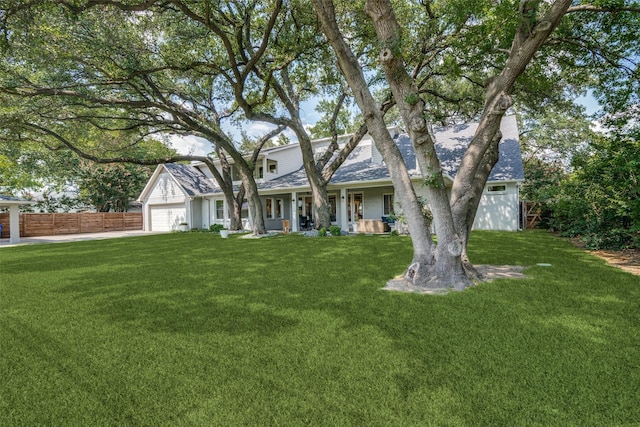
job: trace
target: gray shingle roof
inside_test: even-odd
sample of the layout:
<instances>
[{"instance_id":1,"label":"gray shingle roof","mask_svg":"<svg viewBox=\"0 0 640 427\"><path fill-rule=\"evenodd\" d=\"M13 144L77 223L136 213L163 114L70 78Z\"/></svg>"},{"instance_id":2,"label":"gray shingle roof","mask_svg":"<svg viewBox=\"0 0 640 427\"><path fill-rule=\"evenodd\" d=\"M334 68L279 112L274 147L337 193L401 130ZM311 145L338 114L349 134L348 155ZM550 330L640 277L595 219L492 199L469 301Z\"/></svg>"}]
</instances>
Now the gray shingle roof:
<instances>
[{"instance_id":1,"label":"gray shingle roof","mask_svg":"<svg viewBox=\"0 0 640 427\"><path fill-rule=\"evenodd\" d=\"M169 163L164 165L167 170L178 182L189 196L195 196L214 193L217 189L212 184L208 177L195 166L175 163Z\"/></svg>"},{"instance_id":2,"label":"gray shingle roof","mask_svg":"<svg viewBox=\"0 0 640 427\"><path fill-rule=\"evenodd\" d=\"M489 177L489 181L508 181L524 179L524 173L515 116L505 116L502 121L501 130L503 134L503 139L500 144L500 156ZM436 140L436 149L444 173L454 178L463 155L477 128L477 123L434 129ZM391 179L385 164L372 162L371 151L367 152L363 147L359 146L349 157L347 161L339 168L331 179L331 183L336 184L363 181L371 181ZM302 168L297 171L277 178L259 185L259 189L282 189L308 186L308 181L304 169ZM416 157L408 134L398 134L394 139L410 171L416 169Z\"/></svg>"},{"instance_id":3,"label":"gray shingle roof","mask_svg":"<svg viewBox=\"0 0 640 427\"><path fill-rule=\"evenodd\" d=\"M516 117L512 115L503 117L501 125L502 140L499 146L499 159L492 170L488 180L497 181L524 180L524 173ZM434 129L437 141L436 148L444 172L453 178L456 174L462 157L478 126L478 122L462 125L456 125L442 128Z\"/></svg>"},{"instance_id":4,"label":"gray shingle roof","mask_svg":"<svg viewBox=\"0 0 640 427\"><path fill-rule=\"evenodd\" d=\"M489 181L511 181L524 179L524 172L519 142L517 124L515 116L505 116L502 121L501 128L503 139L500 144L500 156L489 177ZM444 173L454 178L463 155L477 128L476 123L434 129L436 140L436 149ZM332 184L373 181L391 179L384 163L374 162L372 158L372 147L360 145L354 150L346 161L336 172L331 180ZM222 192L199 169L191 165L173 164L165 164L166 168L178 181L190 196L217 193ZM260 190L282 190L309 186L305 171L303 167L291 173L257 185ZM410 172L416 173L416 157L409 136L405 134L399 134L394 137Z\"/></svg>"}]
</instances>

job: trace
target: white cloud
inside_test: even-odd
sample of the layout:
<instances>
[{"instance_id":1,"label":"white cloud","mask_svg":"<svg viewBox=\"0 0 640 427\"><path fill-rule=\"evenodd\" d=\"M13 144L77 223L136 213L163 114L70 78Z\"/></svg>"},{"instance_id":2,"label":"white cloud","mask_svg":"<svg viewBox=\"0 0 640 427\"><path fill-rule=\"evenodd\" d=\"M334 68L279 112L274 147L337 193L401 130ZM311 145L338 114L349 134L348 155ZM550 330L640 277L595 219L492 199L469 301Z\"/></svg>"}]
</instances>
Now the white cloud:
<instances>
[{"instance_id":1,"label":"white cloud","mask_svg":"<svg viewBox=\"0 0 640 427\"><path fill-rule=\"evenodd\" d=\"M193 136L187 136L171 135L170 140L171 145L179 154L186 155L204 156L213 151L211 144L205 139Z\"/></svg>"}]
</instances>

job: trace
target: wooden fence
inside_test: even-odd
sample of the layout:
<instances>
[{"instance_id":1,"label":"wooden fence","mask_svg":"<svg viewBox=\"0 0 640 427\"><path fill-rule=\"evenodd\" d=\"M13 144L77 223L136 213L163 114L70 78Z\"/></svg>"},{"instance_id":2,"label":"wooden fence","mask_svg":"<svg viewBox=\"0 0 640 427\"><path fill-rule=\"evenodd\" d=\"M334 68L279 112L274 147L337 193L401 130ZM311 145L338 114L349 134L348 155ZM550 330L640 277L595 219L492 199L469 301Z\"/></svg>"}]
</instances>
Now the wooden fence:
<instances>
[{"instance_id":1,"label":"wooden fence","mask_svg":"<svg viewBox=\"0 0 640 427\"><path fill-rule=\"evenodd\" d=\"M100 232L130 230L143 230L142 212L132 212L116 213L110 212L108 213L26 213L20 214L20 237L29 237L68 234L95 233ZM8 213L0 214L0 223L2 227L1 238L8 238L10 234L10 221Z\"/></svg>"}]
</instances>

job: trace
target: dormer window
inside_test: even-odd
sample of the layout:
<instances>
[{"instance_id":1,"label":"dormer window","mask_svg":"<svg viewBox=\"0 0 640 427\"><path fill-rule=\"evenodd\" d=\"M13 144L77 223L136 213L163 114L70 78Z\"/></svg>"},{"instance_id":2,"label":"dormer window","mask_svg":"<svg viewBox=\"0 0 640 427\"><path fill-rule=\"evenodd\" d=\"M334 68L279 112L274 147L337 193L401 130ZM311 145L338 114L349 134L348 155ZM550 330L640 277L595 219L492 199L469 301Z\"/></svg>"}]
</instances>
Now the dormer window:
<instances>
[{"instance_id":1,"label":"dormer window","mask_svg":"<svg viewBox=\"0 0 640 427\"><path fill-rule=\"evenodd\" d=\"M277 161L273 160L267 160L267 169L270 174L277 174Z\"/></svg>"}]
</instances>

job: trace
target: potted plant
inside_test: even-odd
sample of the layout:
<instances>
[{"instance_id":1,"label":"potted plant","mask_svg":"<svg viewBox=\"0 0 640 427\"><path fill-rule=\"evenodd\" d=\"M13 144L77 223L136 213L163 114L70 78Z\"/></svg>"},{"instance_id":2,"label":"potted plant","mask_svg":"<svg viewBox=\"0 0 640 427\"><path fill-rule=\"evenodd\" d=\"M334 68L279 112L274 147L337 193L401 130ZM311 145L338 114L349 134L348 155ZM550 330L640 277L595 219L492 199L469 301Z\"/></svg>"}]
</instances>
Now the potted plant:
<instances>
[{"instance_id":1,"label":"potted plant","mask_svg":"<svg viewBox=\"0 0 640 427\"><path fill-rule=\"evenodd\" d=\"M221 237L224 238L228 238L229 236L230 230L229 230L225 228L221 228L219 232Z\"/></svg>"},{"instance_id":2,"label":"potted plant","mask_svg":"<svg viewBox=\"0 0 640 427\"><path fill-rule=\"evenodd\" d=\"M182 232L184 232L188 231L188 223L186 222L180 222L182 223L178 224L178 230Z\"/></svg>"}]
</instances>

